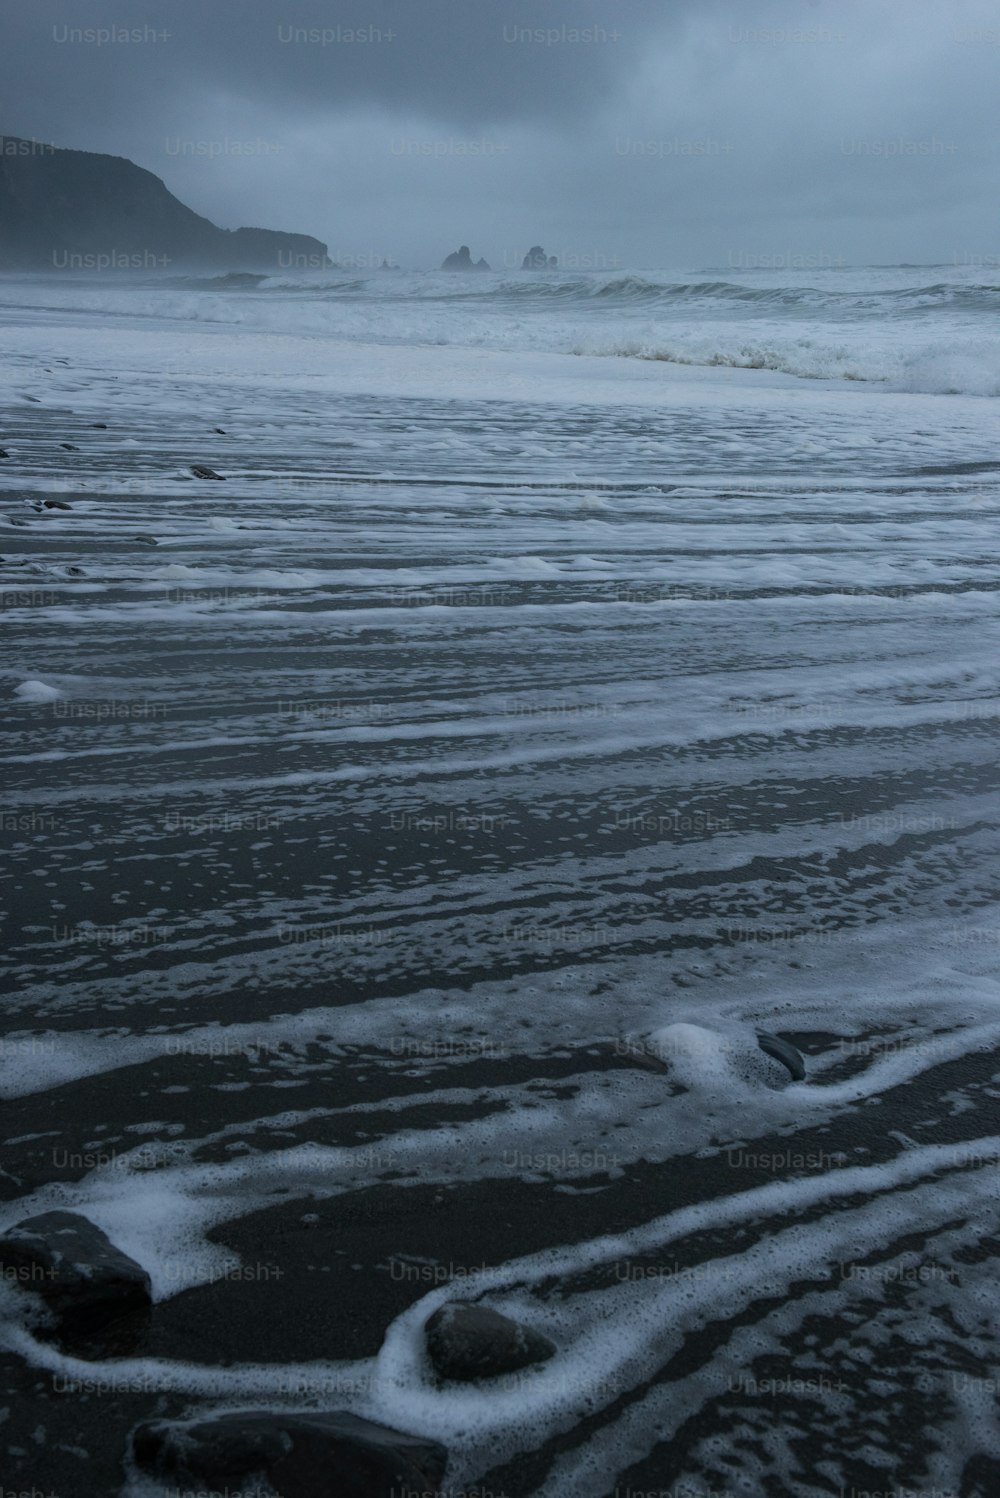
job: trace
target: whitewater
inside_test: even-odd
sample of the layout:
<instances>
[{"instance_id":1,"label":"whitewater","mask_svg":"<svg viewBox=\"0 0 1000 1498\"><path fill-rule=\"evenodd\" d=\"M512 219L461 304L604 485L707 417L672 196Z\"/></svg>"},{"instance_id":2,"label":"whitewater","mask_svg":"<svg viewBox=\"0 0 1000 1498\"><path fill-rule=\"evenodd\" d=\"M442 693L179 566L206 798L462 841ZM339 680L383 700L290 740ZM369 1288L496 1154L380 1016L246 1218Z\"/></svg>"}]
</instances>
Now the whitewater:
<instances>
[{"instance_id":1,"label":"whitewater","mask_svg":"<svg viewBox=\"0 0 1000 1498\"><path fill-rule=\"evenodd\" d=\"M42 1470L55 1492L163 1498L126 1457L137 1421L241 1408L344 1409L447 1445L446 1498L700 1498L916 1492L986 1498L1000 1477L995 1283L1000 1241L1000 868L998 864L1000 279L990 267L949 265L767 271L724 268L478 273L337 270L252 276L6 276L0 282L0 465L5 949L0 1057L0 1230L53 1207L84 1213L151 1274L155 1310L132 1340L76 1351L51 1340L24 1292L2 1281L0 1452L8 1488ZM553 1359L477 1387L436 1379L423 1346L426 1317L454 1298L482 1300L551 1338ZM758 1048L757 1032L782 1035L806 1058L801 1081Z\"/></svg>"}]
</instances>

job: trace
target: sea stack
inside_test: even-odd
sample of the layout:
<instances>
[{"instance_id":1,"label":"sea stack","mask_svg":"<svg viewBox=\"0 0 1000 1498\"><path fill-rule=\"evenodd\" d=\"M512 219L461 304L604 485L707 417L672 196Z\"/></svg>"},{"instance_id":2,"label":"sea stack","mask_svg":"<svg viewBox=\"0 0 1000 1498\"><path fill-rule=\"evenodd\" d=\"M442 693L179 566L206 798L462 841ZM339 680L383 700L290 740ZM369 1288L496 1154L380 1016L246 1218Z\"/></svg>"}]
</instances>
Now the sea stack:
<instances>
[{"instance_id":1,"label":"sea stack","mask_svg":"<svg viewBox=\"0 0 1000 1498\"><path fill-rule=\"evenodd\" d=\"M468 245L461 245L458 250L448 255L442 263L441 270L467 271L476 270L489 270L490 266L482 257L476 262L472 261Z\"/></svg>"}]
</instances>

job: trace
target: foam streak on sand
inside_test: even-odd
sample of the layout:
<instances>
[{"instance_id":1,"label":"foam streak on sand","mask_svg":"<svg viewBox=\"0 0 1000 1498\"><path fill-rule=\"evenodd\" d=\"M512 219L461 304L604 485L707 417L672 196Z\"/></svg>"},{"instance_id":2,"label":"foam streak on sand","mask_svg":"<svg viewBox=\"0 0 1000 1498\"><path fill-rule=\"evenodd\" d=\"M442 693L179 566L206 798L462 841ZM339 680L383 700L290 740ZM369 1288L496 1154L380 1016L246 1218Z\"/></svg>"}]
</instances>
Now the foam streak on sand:
<instances>
[{"instance_id":1,"label":"foam streak on sand","mask_svg":"<svg viewBox=\"0 0 1000 1498\"><path fill-rule=\"evenodd\" d=\"M998 1217L995 1187L985 1174L1000 1158L1000 1136L907 1152L884 1166L838 1170L817 1180L781 1182L669 1214L630 1232L518 1261L463 1280L463 1296L487 1295L489 1303L525 1318L561 1342L561 1354L546 1366L500 1380L487 1389L441 1391L428 1378L420 1331L429 1314L454 1293L447 1287L419 1299L389 1330L377 1360L247 1368L228 1372L133 1358L99 1366L68 1358L36 1342L16 1325L5 1337L10 1348L65 1378L141 1384L147 1388L213 1395L222 1401L265 1395L276 1387L338 1387L346 1405L373 1419L400 1423L444 1441L458 1458L452 1472L459 1481L529 1445L537 1446L641 1386L672 1359L685 1337L707 1320L736 1328L748 1305L759 1299L780 1306L796 1282L824 1284L823 1312L846 1311L878 1283L928 1283L960 1316L969 1309L954 1272L906 1276L906 1256L890 1249L911 1233L931 1234L942 1257L962 1241L947 1230L954 1214L977 1204L985 1225ZM699 1407L691 1394L714 1397L733 1384L733 1373L777 1348L820 1302L815 1292L805 1303L767 1315L733 1335L725 1353L689 1374L691 1389L656 1390L567 1464L576 1475L589 1465L591 1484L608 1468L643 1455L648 1437L636 1428L656 1410L655 1430L662 1441ZM769 1225L840 1197L866 1204L832 1212L820 1222L776 1228L735 1254L670 1269L629 1267L684 1238L746 1223ZM628 1269L613 1289L529 1305L526 1290L620 1263ZM1000 1454L1000 1422L978 1410L970 1403L979 1440ZM858 1389L828 1376L833 1414L842 1414L858 1397ZM845 1267L873 1257L881 1261L878 1271L844 1274ZM818 1365L798 1377L804 1388L824 1389ZM926 1177L971 1167L979 1171L926 1184ZM594 1443L603 1455L598 1472L592 1466ZM973 1306L989 1293L985 1284L973 1294ZM570 1491L566 1472L557 1491ZM748 1391L757 1380L743 1373Z\"/></svg>"}]
</instances>

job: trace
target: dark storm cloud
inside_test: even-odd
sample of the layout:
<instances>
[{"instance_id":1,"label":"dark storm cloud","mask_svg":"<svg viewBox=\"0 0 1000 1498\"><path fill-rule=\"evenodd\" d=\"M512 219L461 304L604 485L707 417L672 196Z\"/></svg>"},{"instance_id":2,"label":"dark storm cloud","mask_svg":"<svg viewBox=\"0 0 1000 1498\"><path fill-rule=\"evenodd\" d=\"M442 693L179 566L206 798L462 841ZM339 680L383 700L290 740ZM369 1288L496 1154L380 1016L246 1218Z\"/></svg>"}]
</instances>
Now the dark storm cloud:
<instances>
[{"instance_id":1,"label":"dark storm cloud","mask_svg":"<svg viewBox=\"0 0 1000 1498\"><path fill-rule=\"evenodd\" d=\"M368 104L403 113L421 112L466 128L505 119L546 121L581 114L626 75L656 33L682 22L687 5L672 0L484 0L216 0L172 0L168 3L138 4L130 0L6 0L5 97L15 114L37 86L48 94L55 121L69 129L82 109L89 118L156 105L174 89L185 95L223 87L228 93L249 93L275 106L320 113ZM146 42L72 41L74 29L109 30L115 27L151 30Z\"/></svg>"}]
</instances>

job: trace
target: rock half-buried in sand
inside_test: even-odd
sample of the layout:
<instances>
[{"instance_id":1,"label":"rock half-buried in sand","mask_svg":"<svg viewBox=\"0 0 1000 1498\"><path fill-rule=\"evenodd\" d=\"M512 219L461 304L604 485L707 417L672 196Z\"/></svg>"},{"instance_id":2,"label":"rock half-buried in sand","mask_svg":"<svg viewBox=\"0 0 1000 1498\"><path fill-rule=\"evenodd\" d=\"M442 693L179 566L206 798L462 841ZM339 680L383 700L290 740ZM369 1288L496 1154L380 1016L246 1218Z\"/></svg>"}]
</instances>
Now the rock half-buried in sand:
<instances>
[{"instance_id":1,"label":"rock half-buried in sand","mask_svg":"<svg viewBox=\"0 0 1000 1498\"><path fill-rule=\"evenodd\" d=\"M452 1302L438 1309L429 1319L425 1329L428 1354L436 1371L442 1378L465 1382L501 1376L549 1359L556 1351L554 1344L537 1332L489 1308L470 1302Z\"/></svg>"},{"instance_id":2,"label":"rock half-buried in sand","mask_svg":"<svg viewBox=\"0 0 1000 1498\"><path fill-rule=\"evenodd\" d=\"M4 1278L39 1294L67 1329L89 1329L151 1305L150 1278L144 1269L112 1243L104 1232L83 1215L62 1211L52 1211L21 1221L0 1237L0 1262L5 1268Z\"/></svg>"},{"instance_id":3,"label":"rock half-buried in sand","mask_svg":"<svg viewBox=\"0 0 1000 1498\"><path fill-rule=\"evenodd\" d=\"M806 1075L805 1061L798 1049L790 1043L768 1032L757 1031L757 1043L763 1052L784 1065L796 1081L803 1080Z\"/></svg>"},{"instance_id":4,"label":"rock half-buried in sand","mask_svg":"<svg viewBox=\"0 0 1000 1498\"><path fill-rule=\"evenodd\" d=\"M248 1410L195 1421L153 1422L140 1425L132 1432L131 1447L136 1465L143 1471L186 1489L226 1493L250 1492L262 1478L283 1498L401 1498L407 1492L421 1494L438 1492L447 1461L447 1450L437 1443L382 1426L346 1412L302 1413Z\"/></svg>"},{"instance_id":5,"label":"rock half-buried in sand","mask_svg":"<svg viewBox=\"0 0 1000 1498\"><path fill-rule=\"evenodd\" d=\"M743 1022L721 1021L718 1028L687 1021L676 1021L648 1034L642 1041L642 1050L665 1063L673 1081L686 1090L692 1090L730 1105L739 1097L748 1100L760 1088L775 1091L788 1086L790 1080L801 1081L805 1075L805 1061L793 1045Z\"/></svg>"}]
</instances>

